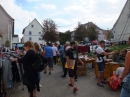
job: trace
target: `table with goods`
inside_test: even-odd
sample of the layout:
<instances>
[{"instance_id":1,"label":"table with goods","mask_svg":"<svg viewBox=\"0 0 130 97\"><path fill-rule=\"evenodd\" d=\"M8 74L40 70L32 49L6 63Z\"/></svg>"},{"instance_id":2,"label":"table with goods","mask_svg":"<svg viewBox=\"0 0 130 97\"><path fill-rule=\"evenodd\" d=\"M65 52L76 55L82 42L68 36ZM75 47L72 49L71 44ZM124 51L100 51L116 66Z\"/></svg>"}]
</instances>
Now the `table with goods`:
<instances>
[{"instance_id":1,"label":"table with goods","mask_svg":"<svg viewBox=\"0 0 130 97\"><path fill-rule=\"evenodd\" d=\"M125 58L127 51L130 51L130 49L129 45L116 45L118 46L113 46L109 48L110 50L115 52L115 54L111 56L107 56L105 59L105 65L104 78L107 79L110 77L111 77L118 67L120 67L121 64L124 64L125 60ZM87 72L87 70L86 66L88 63L92 63L94 66L95 75L97 78L98 74L98 67L96 61L96 57L91 56L91 57L87 54L89 53L83 53L85 54L81 53L83 54L79 54L80 59L82 59L82 61L83 61L85 65L83 66L79 63L81 62L78 62L77 69L77 75L80 76L86 76Z\"/></svg>"},{"instance_id":2,"label":"table with goods","mask_svg":"<svg viewBox=\"0 0 130 97\"><path fill-rule=\"evenodd\" d=\"M126 65L124 64L125 60L125 57L127 52L130 51L130 49L129 45L125 44L127 45L119 45L110 47L111 51L114 51L116 53L109 59L105 59L105 66L104 75L104 79L107 79L113 75L118 67L120 67L120 65ZM97 78L98 74L98 67L96 63L94 67L95 67L95 75Z\"/></svg>"},{"instance_id":3,"label":"table with goods","mask_svg":"<svg viewBox=\"0 0 130 97\"><path fill-rule=\"evenodd\" d=\"M78 62L77 69L77 75L80 76L86 76L87 72L87 70L86 65L90 63L95 64L96 64L95 59L87 56L88 55L79 55L79 58L84 62L84 66L80 65L82 64Z\"/></svg>"}]
</instances>

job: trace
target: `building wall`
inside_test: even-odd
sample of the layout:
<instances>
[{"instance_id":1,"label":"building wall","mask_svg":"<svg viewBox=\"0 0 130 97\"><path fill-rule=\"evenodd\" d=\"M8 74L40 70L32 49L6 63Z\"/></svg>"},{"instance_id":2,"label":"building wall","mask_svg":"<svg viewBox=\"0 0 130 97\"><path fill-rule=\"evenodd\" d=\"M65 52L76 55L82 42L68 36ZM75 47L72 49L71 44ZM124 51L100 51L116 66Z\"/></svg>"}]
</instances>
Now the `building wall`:
<instances>
[{"instance_id":1,"label":"building wall","mask_svg":"<svg viewBox=\"0 0 130 97\"><path fill-rule=\"evenodd\" d=\"M104 40L105 40L105 35L104 35L102 30L98 30L99 35L98 33L98 39L99 41Z\"/></svg>"},{"instance_id":2,"label":"building wall","mask_svg":"<svg viewBox=\"0 0 130 97\"><path fill-rule=\"evenodd\" d=\"M128 16L130 16L130 2L129 0L126 2L126 5L122 11L121 15L120 16L119 20L117 20L117 22L113 28L113 30L112 30L114 34L114 40L117 41L128 40L128 38L130 35L130 17L128 19ZM123 32L123 36L122 34Z\"/></svg>"},{"instance_id":3,"label":"building wall","mask_svg":"<svg viewBox=\"0 0 130 97\"><path fill-rule=\"evenodd\" d=\"M19 37L13 37L12 42L13 43L19 43Z\"/></svg>"},{"instance_id":4,"label":"building wall","mask_svg":"<svg viewBox=\"0 0 130 97\"><path fill-rule=\"evenodd\" d=\"M41 37L42 34L42 30L43 30L39 23L35 20L30 24L30 25L26 27L24 32L24 36L23 39L24 37L24 42L25 42L29 41L30 36L32 40L31 39L32 42L36 42L40 44L45 44L45 41L42 40L42 35ZM31 32L31 35L28 33ZM41 33L41 34L39 33L40 31ZM41 40L38 39L41 38ZM33 28L32 26L33 24Z\"/></svg>"},{"instance_id":5,"label":"building wall","mask_svg":"<svg viewBox=\"0 0 130 97\"><path fill-rule=\"evenodd\" d=\"M4 11L0 8L0 32L2 35L2 40L1 38L0 42L1 40L0 45L5 44L6 41L9 40L11 44L12 41L11 39L12 33L11 35L12 30L12 26L11 28L12 24L8 21L11 21L11 19L6 15ZM8 34L9 31L9 36Z\"/></svg>"}]
</instances>

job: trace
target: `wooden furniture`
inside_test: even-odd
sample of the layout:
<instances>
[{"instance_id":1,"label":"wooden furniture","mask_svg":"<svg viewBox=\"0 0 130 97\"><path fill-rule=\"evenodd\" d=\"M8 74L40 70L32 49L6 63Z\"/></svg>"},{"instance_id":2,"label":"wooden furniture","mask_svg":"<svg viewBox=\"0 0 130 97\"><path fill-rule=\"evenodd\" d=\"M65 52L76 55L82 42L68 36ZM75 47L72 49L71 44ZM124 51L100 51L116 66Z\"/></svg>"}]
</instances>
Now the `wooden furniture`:
<instances>
[{"instance_id":1,"label":"wooden furniture","mask_svg":"<svg viewBox=\"0 0 130 97\"><path fill-rule=\"evenodd\" d=\"M109 62L105 64L104 78L105 79L106 79L112 76L113 75L113 71L117 71L115 70L121 65L119 63L115 62ZM96 63L95 65L95 72L96 78L98 75L98 67Z\"/></svg>"},{"instance_id":2,"label":"wooden furniture","mask_svg":"<svg viewBox=\"0 0 130 97\"><path fill-rule=\"evenodd\" d=\"M77 66L77 75L80 76L86 76L87 70L86 66L88 63L92 63L95 64L95 60L93 59L86 60L82 59L82 61L83 61L85 65L84 66L78 65Z\"/></svg>"}]
</instances>

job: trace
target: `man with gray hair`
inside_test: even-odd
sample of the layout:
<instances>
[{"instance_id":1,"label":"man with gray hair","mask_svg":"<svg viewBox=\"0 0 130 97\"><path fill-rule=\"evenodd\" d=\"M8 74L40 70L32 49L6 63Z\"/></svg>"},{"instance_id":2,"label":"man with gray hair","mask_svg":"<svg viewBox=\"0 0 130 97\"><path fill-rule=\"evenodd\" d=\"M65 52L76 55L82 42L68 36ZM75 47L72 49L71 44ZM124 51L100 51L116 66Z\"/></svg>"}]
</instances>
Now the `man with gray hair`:
<instances>
[{"instance_id":1,"label":"man with gray hair","mask_svg":"<svg viewBox=\"0 0 130 97\"><path fill-rule=\"evenodd\" d=\"M71 46L70 47L70 43L71 42L67 41L64 46L63 53L64 66L63 64L64 72L63 70L64 74L60 76L63 78L65 78L67 73L67 68L65 68L66 60L66 52Z\"/></svg>"}]
</instances>

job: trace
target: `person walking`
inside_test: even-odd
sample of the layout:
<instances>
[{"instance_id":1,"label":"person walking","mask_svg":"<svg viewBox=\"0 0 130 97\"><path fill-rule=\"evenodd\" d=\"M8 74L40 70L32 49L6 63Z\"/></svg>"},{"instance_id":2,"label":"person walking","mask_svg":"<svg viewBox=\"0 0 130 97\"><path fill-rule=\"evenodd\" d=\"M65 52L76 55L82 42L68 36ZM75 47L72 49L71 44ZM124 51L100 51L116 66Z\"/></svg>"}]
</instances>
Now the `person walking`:
<instances>
[{"instance_id":1,"label":"person walking","mask_svg":"<svg viewBox=\"0 0 130 97\"><path fill-rule=\"evenodd\" d=\"M80 58L78 57L78 53L76 49L76 43L75 42L71 42L70 44L71 46L66 52L66 66L64 67L68 68L69 72L70 81L69 86L73 87L73 91L75 92L79 90L77 89L79 88L75 87L74 82L74 78L75 74L74 76L74 70L76 62L76 60L79 60L83 66L84 64Z\"/></svg>"},{"instance_id":2,"label":"person walking","mask_svg":"<svg viewBox=\"0 0 130 97\"><path fill-rule=\"evenodd\" d=\"M98 72L98 81L97 85L103 87L104 87L103 83L105 83L104 80L104 74L105 66L105 62L103 57L105 56L114 54L114 52L110 52L110 53L105 52L103 48L105 47L105 41L101 40L99 43L99 45L96 50L97 58L96 62L97 62L99 74Z\"/></svg>"},{"instance_id":3,"label":"person walking","mask_svg":"<svg viewBox=\"0 0 130 97\"><path fill-rule=\"evenodd\" d=\"M122 82L125 77L127 76L126 80L127 81L123 83L125 84L123 84L120 97L130 97L130 52L127 52L127 54L125 60L125 67L122 74L120 78L119 84L121 85ZM129 42L130 45L130 36L128 40Z\"/></svg>"},{"instance_id":4,"label":"person walking","mask_svg":"<svg viewBox=\"0 0 130 97\"><path fill-rule=\"evenodd\" d=\"M52 47L53 53L53 62L55 66L56 64L56 59L58 54L58 50L56 46L56 45L55 43Z\"/></svg>"},{"instance_id":5,"label":"person walking","mask_svg":"<svg viewBox=\"0 0 130 97\"><path fill-rule=\"evenodd\" d=\"M47 60L47 64L49 68L49 75L51 75L51 72L53 68L53 61L52 57L53 55L53 51L50 43L46 43L46 44L45 48L44 46L43 57L44 55ZM48 73L47 72L47 65L44 71L44 74Z\"/></svg>"},{"instance_id":6,"label":"person walking","mask_svg":"<svg viewBox=\"0 0 130 97\"><path fill-rule=\"evenodd\" d=\"M67 74L67 68L65 68L66 58L66 52L71 46L70 47L70 42L67 41L64 46L63 53L63 64L64 74L60 76L62 77L60 78L65 78Z\"/></svg>"},{"instance_id":7,"label":"person walking","mask_svg":"<svg viewBox=\"0 0 130 97\"><path fill-rule=\"evenodd\" d=\"M62 69L64 73L64 58L63 58L64 46L60 45L59 54L60 59L62 63Z\"/></svg>"},{"instance_id":8,"label":"person walking","mask_svg":"<svg viewBox=\"0 0 130 97\"><path fill-rule=\"evenodd\" d=\"M39 55L43 55L43 50L41 48L40 44L36 43L34 43L36 53L41 54ZM41 72L38 72L39 85L41 87L43 86L40 84L41 76Z\"/></svg>"},{"instance_id":9,"label":"person walking","mask_svg":"<svg viewBox=\"0 0 130 97\"><path fill-rule=\"evenodd\" d=\"M33 68L32 64L34 63L35 59L36 53L34 49L34 45L31 41L27 41L24 45L23 47L26 52L26 53L23 58L19 59L15 58L11 58L12 61L17 61L15 62L23 63L24 75L25 80L26 78L26 84L28 91L28 93L29 97L37 97L36 92L36 88L38 92L39 91L40 91L38 78L38 74Z\"/></svg>"}]
</instances>

